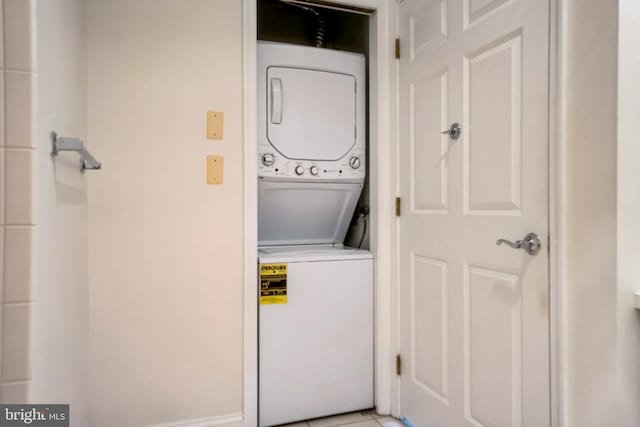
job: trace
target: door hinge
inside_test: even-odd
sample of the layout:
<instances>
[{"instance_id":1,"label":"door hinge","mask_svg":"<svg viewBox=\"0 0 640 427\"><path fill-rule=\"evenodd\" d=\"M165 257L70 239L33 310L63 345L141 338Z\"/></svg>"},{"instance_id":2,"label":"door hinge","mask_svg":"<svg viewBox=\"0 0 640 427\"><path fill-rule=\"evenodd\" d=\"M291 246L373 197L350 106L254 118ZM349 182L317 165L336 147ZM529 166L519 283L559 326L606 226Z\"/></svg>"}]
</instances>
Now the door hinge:
<instances>
[{"instance_id":1,"label":"door hinge","mask_svg":"<svg viewBox=\"0 0 640 427\"><path fill-rule=\"evenodd\" d=\"M401 355L399 354L397 354L396 359L396 373L399 377L401 375L402 371L402 364Z\"/></svg>"},{"instance_id":2,"label":"door hinge","mask_svg":"<svg viewBox=\"0 0 640 427\"><path fill-rule=\"evenodd\" d=\"M395 208L396 216L399 217L401 216L401 199L400 197L396 197L395 202Z\"/></svg>"},{"instance_id":3,"label":"door hinge","mask_svg":"<svg viewBox=\"0 0 640 427\"><path fill-rule=\"evenodd\" d=\"M397 38L395 40L395 57L396 59L400 59L400 52L401 54L400 45L400 40L401 39Z\"/></svg>"}]
</instances>

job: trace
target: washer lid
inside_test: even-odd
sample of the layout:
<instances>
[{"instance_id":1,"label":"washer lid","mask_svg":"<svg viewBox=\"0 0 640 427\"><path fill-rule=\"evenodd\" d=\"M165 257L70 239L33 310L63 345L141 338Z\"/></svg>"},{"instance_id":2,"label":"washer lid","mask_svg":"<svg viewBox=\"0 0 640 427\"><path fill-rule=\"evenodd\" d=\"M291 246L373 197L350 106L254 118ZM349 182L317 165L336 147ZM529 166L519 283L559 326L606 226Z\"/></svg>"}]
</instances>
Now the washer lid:
<instances>
[{"instance_id":1,"label":"washer lid","mask_svg":"<svg viewBox=\"0 0 640 427\"><path fill-rule=\"evenodd\" d=\"M281 246L319 244L342 244L363 186L359 183L331 183L259 180L258 185L258 246Z\"/></svg>"},{"instance_id":2,"label":"washer lid","mask_svg":"<svg viewBox=\"0 0 640 427\"><path fill-rule=\"evenodd\" d=\"M309 69L271 66L267 68L267 139L276 150L289 159L304 160L337 160L345 156L354 147L356 140L356 79L352 75Z\"/></svg>"},{"instance_id":3,"label":"washer lid","mask_svg":"<svg viewBox=\"0 0 640 427\"><path fill-rule=\"evenodd\" d=\"M277 247L261 248L258 252L259 262L264 263L287 262L287 263L304 262L333 261L341 261L367 259L373 259L373 254L367 250L345 247L339 247L316 245L309 245L307 246L297 246Z\"/></svg>"}]
</instances>

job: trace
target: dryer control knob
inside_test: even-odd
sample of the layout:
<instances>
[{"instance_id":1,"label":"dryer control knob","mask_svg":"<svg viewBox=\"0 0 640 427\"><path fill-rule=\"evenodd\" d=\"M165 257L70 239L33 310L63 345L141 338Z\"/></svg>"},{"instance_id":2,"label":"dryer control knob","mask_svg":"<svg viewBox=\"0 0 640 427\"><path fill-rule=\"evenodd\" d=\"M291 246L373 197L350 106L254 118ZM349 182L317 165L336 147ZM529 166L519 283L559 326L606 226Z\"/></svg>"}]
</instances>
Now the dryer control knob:
<instances>
[{"instance_id":1,"label":"dryer control knob","mask_svg":"<svg viewBox=\"0 0 640 427\"><path fill-rule=\"evenodd\" d=\"M298 176L299 174L299 176L304 174L304 170L303 166L299 165L297 167L296 165L295 172Z\"/></svg>"},{"instance_id":2,"label":"dryer control knob","mask_svg":"<svg viewBox=\"0 0 640 427\"><path fill-rule=\"evenodd\" d=\"M275 160L275 158L273 154L269 153L265 153L262 157L262 161L263 165L267 166L271 166L274 164Z\"/></svg>"},{"instance_id":3,"label":"dryer control knob","mask_svg":"<svg viewBox=\"0 0 640 427\"><path fill-rule=\"evenodd\" d=\"M354 169L358 169L360 167L361 163L360 159L357 157L351 157L349 161L349 165Z\"/></svg>"},{"instance_id":4,"label":"dryer control knob","mask_svg":"<svg viewBox=\"0 0 640 427\"><path fill-rule=\"evenodd\" d=\"M275 156L273 154L269 153L266 153L262 155L262 164L266 166L270 166L274 164L276 160Z\"/></svg>"},{"instance_id":5,"label":"dryer control knob","mask_svg":"<svg viewBox=\"0 0 640 427\"><path fill-rule=\"evenodd\" d=\"M310 170L311 175L315 176L318 175L319 171L318 167L316 166L312 166L311 165Z\"/></svg>"}]
</instances>

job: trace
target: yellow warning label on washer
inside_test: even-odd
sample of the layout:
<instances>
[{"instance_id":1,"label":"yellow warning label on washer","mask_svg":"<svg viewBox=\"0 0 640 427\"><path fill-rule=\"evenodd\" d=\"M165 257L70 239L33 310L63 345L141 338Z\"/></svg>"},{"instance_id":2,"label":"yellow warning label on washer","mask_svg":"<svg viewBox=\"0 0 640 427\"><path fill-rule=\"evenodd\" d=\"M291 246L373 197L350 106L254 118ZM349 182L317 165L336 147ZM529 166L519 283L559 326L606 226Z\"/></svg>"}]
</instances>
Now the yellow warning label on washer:
<instances>
[{"instance_id":1,"label":"yellow warning label on washer","mask_svg":"<svg viewBox=\"0 0 640 427\"><path fill-rule=\"evenodd\" d=\"M262 264L260 267L260 304L287 304L287 264Z\"/></svg>"}]
</instances>

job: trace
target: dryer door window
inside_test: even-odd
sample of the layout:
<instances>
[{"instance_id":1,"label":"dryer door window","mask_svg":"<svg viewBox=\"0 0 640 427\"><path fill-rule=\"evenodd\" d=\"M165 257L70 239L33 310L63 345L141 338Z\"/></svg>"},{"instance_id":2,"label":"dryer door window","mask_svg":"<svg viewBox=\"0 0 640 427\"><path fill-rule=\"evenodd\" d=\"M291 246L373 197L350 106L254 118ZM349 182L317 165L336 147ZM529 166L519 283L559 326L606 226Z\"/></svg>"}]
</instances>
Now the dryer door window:
<instances>
[{"instance_id":1,"label":"dryer door window","mask_svg":"<svg viewBox=\"0 0 640 427\"><path fill-rule=\"evenodd\" d=\"M268 67L267 73L267 137L272 146L286 158L301 160L337 160L345 156L356 143L356 79L351 75L305 69L277 67Z\"/></svg>"}]
</instances>

